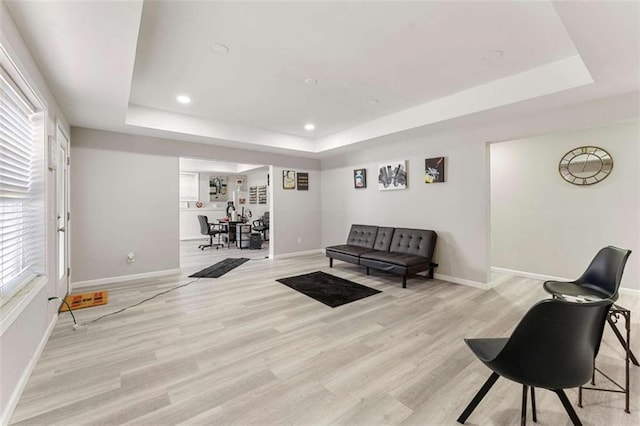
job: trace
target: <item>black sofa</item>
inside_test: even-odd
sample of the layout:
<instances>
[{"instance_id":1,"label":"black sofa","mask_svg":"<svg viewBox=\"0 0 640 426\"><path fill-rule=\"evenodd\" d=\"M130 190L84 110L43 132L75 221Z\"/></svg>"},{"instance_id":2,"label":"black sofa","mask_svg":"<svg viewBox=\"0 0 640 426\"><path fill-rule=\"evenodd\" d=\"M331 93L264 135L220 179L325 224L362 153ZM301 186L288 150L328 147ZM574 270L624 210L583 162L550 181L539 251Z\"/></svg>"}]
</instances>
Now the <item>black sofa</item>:
<instances>
[{"instance_id":1,"label":"black sofa","mask_svg":"<svg viewBox=\"0 0 640 426\"><path fill-rule=\"evenodd\" d=\"M334 259L365 266L367 275L369 274L369 267L403 276L402 277L403 288L406 288L406 276L428 270L428 277L433 279L434 269L438 265L432 262L437 236L436 231L405 228L396 228L354 224L351 228L346 244L326 247L325 252L332 268Z\"/></svg>"}]
</instances>

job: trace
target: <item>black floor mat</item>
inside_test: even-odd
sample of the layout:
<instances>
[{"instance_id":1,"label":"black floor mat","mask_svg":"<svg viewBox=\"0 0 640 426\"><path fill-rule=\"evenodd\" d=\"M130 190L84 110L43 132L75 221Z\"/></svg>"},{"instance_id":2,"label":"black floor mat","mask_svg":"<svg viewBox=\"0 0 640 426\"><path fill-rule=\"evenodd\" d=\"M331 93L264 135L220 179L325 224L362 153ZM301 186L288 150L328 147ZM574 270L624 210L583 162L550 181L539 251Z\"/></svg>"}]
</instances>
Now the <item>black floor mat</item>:
<instances>
[{"instance_id":1,"label":"black floor mat","mask_svg":"<svg viewBox=\"0 0 640 426\"><path fill-rule=\"evenodd\" d=\"M319 271L312 273L296 276L278 279L277 281L314 299L331 307L336 307L382 292L354 282Z\"/></svg>"},{"instance_id":2,"label":"black floor mat","mask_svg":"<svg viewBox=\"0 0 640 426\"><path fill-rule=\"evenodd\" d=\"M250 260L251 259L245 258L227 258L207 268L193 274L188 277L217 278L218 278L228 272Z\"/></svg>"}]
</instances>

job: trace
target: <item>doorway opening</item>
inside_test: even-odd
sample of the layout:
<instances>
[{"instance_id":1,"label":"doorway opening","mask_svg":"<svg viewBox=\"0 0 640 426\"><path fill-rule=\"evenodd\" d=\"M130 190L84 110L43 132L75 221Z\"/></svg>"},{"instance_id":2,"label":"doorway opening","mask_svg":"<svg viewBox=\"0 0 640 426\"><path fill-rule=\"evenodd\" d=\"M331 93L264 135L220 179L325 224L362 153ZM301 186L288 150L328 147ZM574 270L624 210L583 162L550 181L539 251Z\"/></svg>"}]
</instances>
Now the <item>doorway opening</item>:
<instances>
[{"instance_id":1,"label":"doorway opening","mask_svg":"<svg viewBox=\"0 0 640 426\"><path fill-rule=\"evenodd\" d=\"M273 256L273 236L270 232L270 224L272 217L272 201L269 189L269 177L272 172L272 166L266 165L246 164L191 158L179 158L180 197L180 267L184 270L198 270L216 263L227 258L265 259ZM203 215L206 219L198 218Z\"/></svg>"}]
</instances>

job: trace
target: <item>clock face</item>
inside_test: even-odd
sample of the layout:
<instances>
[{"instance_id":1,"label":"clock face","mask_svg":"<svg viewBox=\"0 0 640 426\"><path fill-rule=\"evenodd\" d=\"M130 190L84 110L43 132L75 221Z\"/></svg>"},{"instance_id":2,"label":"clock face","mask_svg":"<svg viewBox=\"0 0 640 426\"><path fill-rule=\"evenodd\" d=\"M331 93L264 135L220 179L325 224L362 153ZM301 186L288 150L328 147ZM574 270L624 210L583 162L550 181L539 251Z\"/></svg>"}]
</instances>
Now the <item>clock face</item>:
<instances>
[{"instance_id":1,"label":"clock face","mask_svg":"<svg viewBox=\"0 0 640 426\"><path fill-rule=\"evenodd\" d=\"M565 154L560 161L559 166L560 175L568 182L577 185L591 185L599 182L606 178L610 173L613 167L613 160L610 154L602 148L591 146L582 146L574 149Z\"/></svg>"}]
</instances>

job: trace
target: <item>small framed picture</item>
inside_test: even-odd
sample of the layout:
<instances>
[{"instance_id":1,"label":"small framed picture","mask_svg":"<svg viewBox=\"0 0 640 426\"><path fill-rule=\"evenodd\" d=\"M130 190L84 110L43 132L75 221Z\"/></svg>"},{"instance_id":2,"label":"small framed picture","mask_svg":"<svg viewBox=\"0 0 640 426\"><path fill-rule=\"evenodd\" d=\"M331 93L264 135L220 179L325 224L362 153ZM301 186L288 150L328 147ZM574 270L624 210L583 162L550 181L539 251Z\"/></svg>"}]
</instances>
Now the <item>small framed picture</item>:
<instances>
[{"instance_id":1,"label":"small framed picture","mask_svg":"<svg viewBox=\"0 0 640 426\"><path fill-rule=\"evenodd\" d=\"M292 170L283 170L283 189L295 189L296 187L296 172Z\"/></svg>"},{"instance_id":2,"label":"small framed picture","mask_svg":"<svg viewBox=\"0 0 640 426\"><path fill-rule=\"evenodd\" d=\"M298 172L297 175L297 190L308 190L309 188L309 175L308 173Z\"/></svg>"},{"instance_id":3,"label":"small framed picture","mask_svg":"<svg viewBox=\"0 0 640 426\"><path fill-rule=\"evenodd\" d=\"M445 182L445 170L444 157L437 157L435 158L425 159L425 172L424 179L426 184Z\"/></svg>"},{"instance_id":4,"label":"small framed picture","mask_svg":"<svg viewBox=\"0 0 640 426\"><path fill-rule=\"evenodd\" d=\"M354 187L357 189L366 188L366 169L355 169L353 173L354 175Z\"/></svg>"}]
</instances>

